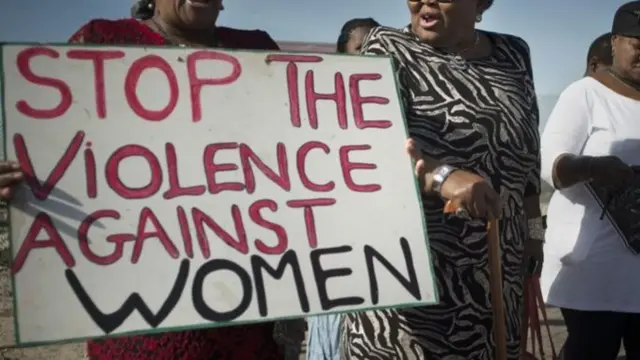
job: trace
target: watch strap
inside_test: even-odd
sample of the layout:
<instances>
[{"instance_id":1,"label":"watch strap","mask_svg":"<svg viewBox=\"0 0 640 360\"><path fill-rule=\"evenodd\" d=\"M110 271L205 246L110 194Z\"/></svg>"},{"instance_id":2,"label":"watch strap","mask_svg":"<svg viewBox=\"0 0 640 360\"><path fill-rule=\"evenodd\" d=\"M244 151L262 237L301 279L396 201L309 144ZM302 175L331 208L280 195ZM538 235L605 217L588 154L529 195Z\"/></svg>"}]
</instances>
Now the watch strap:
<instances>
[{"instance_id":1,"label":"watch strap","mask_svg":"<svg viewBox=\"0 0 640 360\"><path fill-rule=\"evenodd\" d=\"M458 169L452 166L446 165L441 165L434 170L434 174L432 179L432 183L431 190L432 191L439 194L441 190L443 184L452 173Z\"/></svg>"}]
</instances>

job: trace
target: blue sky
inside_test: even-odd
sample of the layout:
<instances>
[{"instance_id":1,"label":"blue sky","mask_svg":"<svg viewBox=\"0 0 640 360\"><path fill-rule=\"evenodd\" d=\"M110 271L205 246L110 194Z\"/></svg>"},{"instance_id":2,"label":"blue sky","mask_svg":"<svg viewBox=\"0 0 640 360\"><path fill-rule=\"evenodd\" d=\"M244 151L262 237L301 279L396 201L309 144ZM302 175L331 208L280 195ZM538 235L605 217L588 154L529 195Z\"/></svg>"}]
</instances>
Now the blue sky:
<instances>
[{"instance_id":1,"label":"blue sky","mask_svg":"<svg viewBox=\"0 0 640 360\"><path fill-rule=\"evenodd\" d=\"M609 30L615 9L627 1L613 0L495 0L495 5L487 13L480 26L485 29L515 34L528 41L532 50L535 80L543 114L547 114L556 96L568 84L581 76L584 71L586 51L592 39ZM405 1L391 0L225 0L225 10L220 20L220 24L242 28L260 28L266 30L277 40L334 41L342 24L350 18L371 16L380 22L392 26L403 26L409 21ZM63 41L87 20L98 17L109 18L119 18L128 16L132 0L40 0L18 1L3 0L0 15L0 41L23 41L56 42Z\"/></svg>"}]
</instances>

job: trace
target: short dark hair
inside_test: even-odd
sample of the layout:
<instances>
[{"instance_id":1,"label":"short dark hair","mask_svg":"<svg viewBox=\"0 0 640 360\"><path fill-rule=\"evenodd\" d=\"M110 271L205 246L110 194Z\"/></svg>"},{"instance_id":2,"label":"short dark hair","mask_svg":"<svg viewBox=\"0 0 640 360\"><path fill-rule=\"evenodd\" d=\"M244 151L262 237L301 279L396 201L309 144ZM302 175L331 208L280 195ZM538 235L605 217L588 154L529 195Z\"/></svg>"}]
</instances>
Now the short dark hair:
<instances>
[{"instance_id":1,"label":"short dark hair","mask_svg":"<svg viewBox=\"0 0 640 360\"><path fill-rule=\"evenodd\" d=\"M340 32L337 42L337 51L340 53L346 53L346 45L352 32L358 28L362 28L371 29L380 26L380 24L372 18L356 18L348 21L344 24Z\"/></svg>"},{"instance_id":2,"label":"short dark hair","mask_svg":"<svg viewBox=\"0 0 640 360\"><path fill-rule=\"evenodd\" d=\"M613 61L611 41L612 35L611 33L605 33L594 40L589 48L587 58L587 62L591 61L591 59L596 58L598 62L606 66L611 66Z\"/></svg>"}]
</instances>

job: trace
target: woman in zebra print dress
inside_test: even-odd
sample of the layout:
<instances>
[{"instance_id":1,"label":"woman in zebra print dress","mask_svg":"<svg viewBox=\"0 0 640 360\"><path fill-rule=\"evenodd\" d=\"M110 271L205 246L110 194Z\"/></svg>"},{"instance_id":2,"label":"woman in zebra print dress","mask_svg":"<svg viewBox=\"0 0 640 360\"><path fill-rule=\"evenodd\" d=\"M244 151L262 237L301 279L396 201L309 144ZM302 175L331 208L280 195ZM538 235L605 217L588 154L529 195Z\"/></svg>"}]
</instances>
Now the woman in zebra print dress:
<instances>
[{"instance_id":1,"label":"woman in zebra print dress","mask_svg":"<svg viewBox=\"0 0 640 360\"><path fill-rule=\"evenodd\" d=\"M372 29L363 47L363 54L389 55L395 60L411 138L422 160L417 166L421 180L425 180L424 208L440 301L436 306L355 313L345 316L342 360L492 360L494 352L493 326L490 293L486 233L486 219L500 216L501 244L508 337L508 359L520 360L523 281L522 270L524 242L528 239L528 225L533 218L540 218L539 199L540 184L538 116L528 45L518 37L475 30L475 25L491 4L490 0L408 1L412 20L410 25L400 30L383 27ZM446 199L466 209L470 217L464 218L442 215Z\"/></svg>"}]
</instances>

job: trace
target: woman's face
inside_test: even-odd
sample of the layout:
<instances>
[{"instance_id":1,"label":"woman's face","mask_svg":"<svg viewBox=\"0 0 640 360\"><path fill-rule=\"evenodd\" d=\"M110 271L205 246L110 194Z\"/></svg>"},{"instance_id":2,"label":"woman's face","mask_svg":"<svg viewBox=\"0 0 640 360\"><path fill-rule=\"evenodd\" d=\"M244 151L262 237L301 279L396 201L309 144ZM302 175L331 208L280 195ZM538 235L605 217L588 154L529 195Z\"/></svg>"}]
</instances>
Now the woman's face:
<instances>
[{"instance_id":1,"label":"woman's face","mask_svg":"<svg viewBox=\"0 0 640 360\"><path fill-rule=\"evenodd\" d=\"M348 54L356 55L360 53L364 40L366 36L371 29L367 27L360 27L353 30L349 35L349 39L345 47L347 55Z\"/></svg>"},{"instance_id":2,"label":"woman's face","mask_svg":"<svg viewBox=\"0 0 640 360\"><path fill-rule=\"evenodd\" d=\"M214 26L221 10L223 10L222 0L155 0L156 11L162 20L167 23L182 29L187 30L209 29Z\"/></svg>"},{"instance_id":3,"label":"woman's face","mask_svg":"<svg viewBox=\"0 0 640 360\"><path fill-rule=\"evenodd\" d=\"M615 69L619 74L632 80L640 83L640 38L619 36L613 36L612 41L612 45L614 60L613 65Z\"/></svg>"},{"instance_id":4,"label":"woman's face","mask_svg":"<svg viewBox=\"0 0 640 360\"><path fill-rule=\"evenodd\" d=\"M410 11L412 28L418 38L435 46L445 46L456 43L463 36L467 34L469 30L474 30L476 17L485 9L481 8L485 1L479 0L407 0L408 6Z\"/></svg>"}]
</instances>

